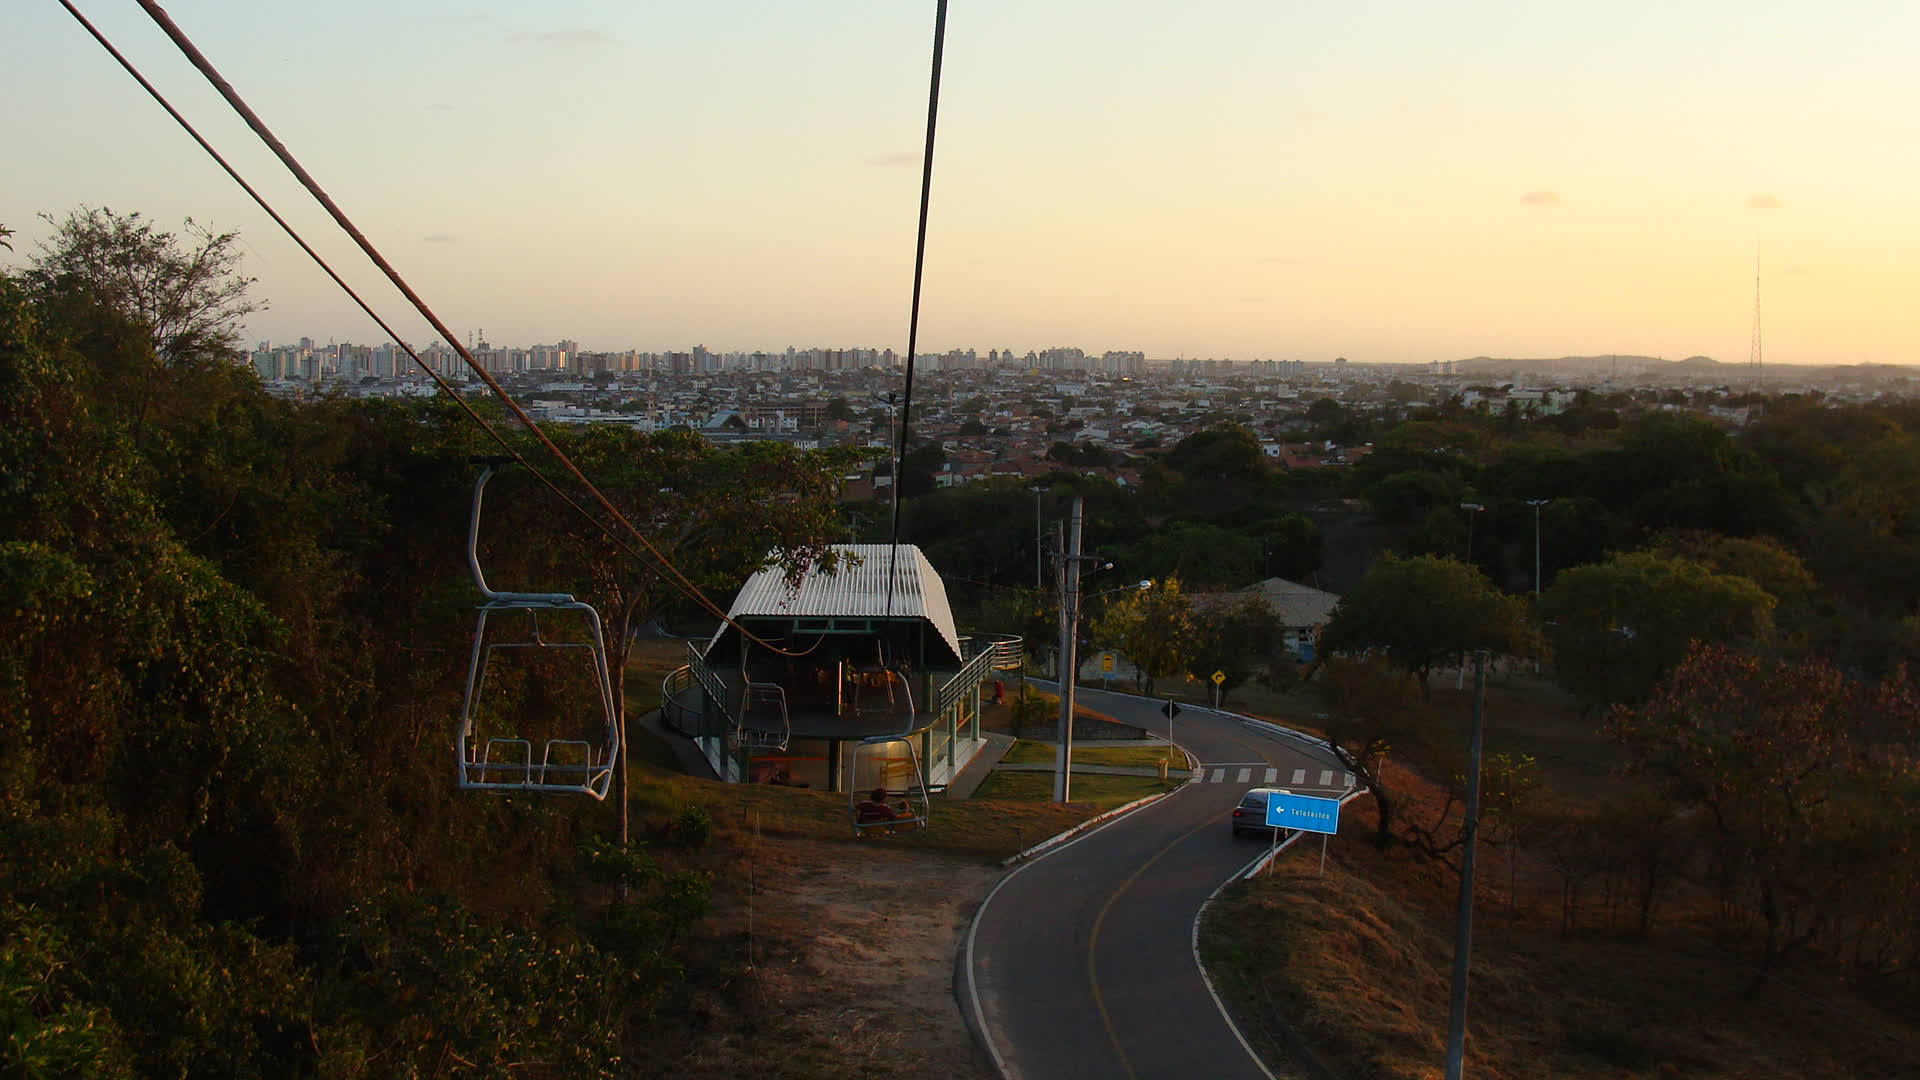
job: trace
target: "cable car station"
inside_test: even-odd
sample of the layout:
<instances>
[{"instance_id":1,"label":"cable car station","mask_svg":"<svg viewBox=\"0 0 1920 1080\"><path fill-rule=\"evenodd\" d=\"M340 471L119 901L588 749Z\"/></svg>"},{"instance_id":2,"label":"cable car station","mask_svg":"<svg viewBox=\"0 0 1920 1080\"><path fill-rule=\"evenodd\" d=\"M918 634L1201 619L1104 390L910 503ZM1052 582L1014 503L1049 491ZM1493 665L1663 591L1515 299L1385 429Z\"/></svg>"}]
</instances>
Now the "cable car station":
<instances>
[{"instance_id":1,"label":"cable car station","mask_svg":"<svg viewBox=\"0 0 1920 1080\"><path fill-rule=\"evenodd\" d=\"M840 563L832 574L812 567L793 585L777 566L749 577L734 600L726 621L704 646L689 642L688 664L669 676L663 689L663 720L695 740L723 781L787 784L864 795L878 788L906 803L906 820L924 819L926 795L938 792L985 744L979 734L980 690L997 672L1019 665L1020 641L1012 637L975 643L958 635L942 581L919 548L909 545L835 545Z\"/></svg>"}]
</instances>

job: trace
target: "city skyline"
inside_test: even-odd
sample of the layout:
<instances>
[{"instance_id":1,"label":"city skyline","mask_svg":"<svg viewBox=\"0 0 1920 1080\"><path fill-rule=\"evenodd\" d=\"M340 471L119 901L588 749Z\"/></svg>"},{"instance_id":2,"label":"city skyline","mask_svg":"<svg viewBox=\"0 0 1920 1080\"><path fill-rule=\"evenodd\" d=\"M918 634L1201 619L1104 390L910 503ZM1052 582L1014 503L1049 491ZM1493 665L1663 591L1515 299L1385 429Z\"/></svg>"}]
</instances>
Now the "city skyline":
<instances>
[{"instance_id":1,"label":"city skyline","mask_svg":"<svg viewBox=\"0 0 1920 1080\"><path fill-rule=\"evenodd\" d=\"M1747 360L1758 273L1769 364L1919 362L1919 210L1908 195L1920 153L1895 135L1920 115L1920 86L1900 46L1920 29L1920 11L1889 4L1616 5L1582 12L1491 1L1438 10L1399 1L1315 11L1268 4L953 4L949 19L919 353L1038 341L1167 357L1423 363L1481 356L1637 355ZM176 0L168 10L450 324L528 343L555 339L554 325L599 352L645 342L701 342L718 352L776 351L795 341L845 342L904 354L934 4L844 0L801 6L722 1L693 8L570 0L541 6L352 0L319 8ZM0 118L0 139L24 163L0 201L20 265L46 231L35 215L100 204L177 228L183 217L240 234L269 310L249 319L247 340L290 340L322 328L346 341L382 338L55 4L11 5L0 24L24 49L0 76L0 90L35 105ZM432 339L133 5L78 4L417 347Z\"/></svg>"}]
</instances>

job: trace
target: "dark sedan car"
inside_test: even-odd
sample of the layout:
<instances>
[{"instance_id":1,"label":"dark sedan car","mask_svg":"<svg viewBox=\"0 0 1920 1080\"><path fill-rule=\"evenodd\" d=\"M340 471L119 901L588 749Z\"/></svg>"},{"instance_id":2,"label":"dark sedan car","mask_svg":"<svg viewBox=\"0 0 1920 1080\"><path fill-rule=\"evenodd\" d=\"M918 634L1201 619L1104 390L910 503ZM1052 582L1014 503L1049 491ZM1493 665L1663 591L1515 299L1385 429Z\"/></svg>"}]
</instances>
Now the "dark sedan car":
<instances>
[{"instance_id":1,"label":"dark sedan car","mask_svg":"<svg viewBox=\"0 0 1920 1080\"><path fill-rule=\"evenodd\" d=\"M1284 840L1292 831L1284 828L1275 829L1266 825L1267 809L1270 795L1291 793L1285 789L1260 787L1248 790L1232 812L1231 823L1235 838L1251 833L1272 836L1277 840Z\"/></svg>"}]
</instances>

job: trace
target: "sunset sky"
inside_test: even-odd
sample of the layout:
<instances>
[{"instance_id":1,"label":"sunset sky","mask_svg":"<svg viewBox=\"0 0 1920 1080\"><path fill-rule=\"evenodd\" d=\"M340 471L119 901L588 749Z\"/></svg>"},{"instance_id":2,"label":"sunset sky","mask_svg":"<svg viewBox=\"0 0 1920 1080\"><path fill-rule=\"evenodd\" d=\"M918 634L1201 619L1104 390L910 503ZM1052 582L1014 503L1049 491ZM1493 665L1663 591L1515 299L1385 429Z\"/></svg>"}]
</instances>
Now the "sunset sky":
<instances>
[{"instance_id":1,"label":"sunset sky","mask_svg":"<svg viewBox=\"0 0 1920 1080\"><path fill-rule=\"evenodd\" d=\"M1151 357L1388 361L1618 353L1747 361L1758 256L1768 363L1920 363L1920 5L1904 2L1321 3L954 0L949 15L920 347L1142 349ZM514 345L574 338L590 349L905 347L934 7L932 0L522 0L173 0L166 8L450 325ZM14 228L16 266L47 230L35 216L86 204L239 230L268 310L250 320L251 339L380 341L382 337L52 0L1 4L0 223ZM377 277L130 0L75 1L358 286ZM383 313L418 345L431 335L389 288L369 287Z\"/></svg>"}]
</instances>

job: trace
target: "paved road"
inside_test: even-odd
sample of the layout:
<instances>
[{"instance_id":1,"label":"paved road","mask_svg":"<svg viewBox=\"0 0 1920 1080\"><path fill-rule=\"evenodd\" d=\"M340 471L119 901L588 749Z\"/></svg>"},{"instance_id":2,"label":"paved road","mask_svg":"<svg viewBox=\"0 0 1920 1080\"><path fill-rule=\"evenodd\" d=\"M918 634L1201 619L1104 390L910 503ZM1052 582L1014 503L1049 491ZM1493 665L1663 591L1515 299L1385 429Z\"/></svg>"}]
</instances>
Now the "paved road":
<instances>
[{"instance_id":1,"label":"paved road","mask_svg":"<svg viewBox=\"0 0 1920 1080\"><path fill-rule=\"evenodd\" d=\"M1003 879L979 912L962 958L962 1007L972 1013L1002 1074L1017 1080L1189 1077L1259 1080L1269 1077L1222 1013L1201 975L1192 945L1198 909L1219 885L1262 853L1257 841L1232 838L1227 817L1245 789L1270 783L1307 793L1336 796L1350 781L1328 752L1219 716L1188 708L1174 724L1173 738L1203 764L1191 782L1167 797L1026 864ZM1165 735L1157 702L1081 689L1080 702L1128 723Z\"/></svg>"}]
</instances>

